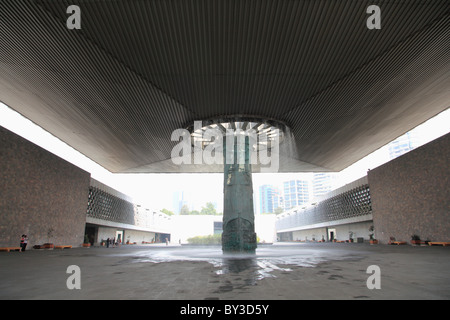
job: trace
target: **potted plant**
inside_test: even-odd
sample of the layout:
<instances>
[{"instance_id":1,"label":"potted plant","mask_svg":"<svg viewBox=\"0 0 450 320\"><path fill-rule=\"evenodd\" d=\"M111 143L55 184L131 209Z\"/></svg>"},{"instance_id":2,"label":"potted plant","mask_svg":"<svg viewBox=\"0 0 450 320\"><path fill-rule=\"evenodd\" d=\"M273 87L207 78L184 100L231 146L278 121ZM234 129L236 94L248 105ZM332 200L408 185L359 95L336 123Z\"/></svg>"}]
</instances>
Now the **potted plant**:
<instances>
[{"instance_id":1,"label":"potted plant","mask_svg":"<svg viewBox=\"0 0 450 320\"><path fill-rule=\"evenodd\" d=\"M374 238L374 227L372 224L369 229L369 230L371 233L369 235L370 240L370 244L378 244L378 240Z\"/></svg>"},{"instance_id":2,"label":"potted plant","mask_svg":"<svg viewBox=\"0 0 450 320\"><path fill-rule=\"evenodd\" d=\"M84 236L84 243L81 245L84 247L90 247L91 245L89 242L89 238L87 234Z\"/></svg>"},{"instance_id":3,"label":"potted plant","mask_svg":"<svg viewBox=\"0 0 450 320\"><path fill-rule=\"evenodd\" d=\"M54 244L50 242L50 240L53 236L54 229L53 228L49 228L47 232L47 234L48 242L43 244L41 247L41 248L46 249L52 249L54 248Z\"/></svg>"},{"instance_id":4,"label":"potted plant","mask_svg":"<svg viewBox=\"0 0 450 320\"><path fill-rule=\"evenodd\" d=\"M416 245L420 245L421 243L420 236L415 234L414 233L411 237L411 244Z\"/></svg>"},{"instance_id":5,"label":"potted plant","mask_svg":"<svg viewBox=\"0 0 450 320\"><path fill-rule=\"evenodd\" d=\"M353 237L354 233L351 231L349 231L349 238L348 242L353 243Z\"/></svg>"}]
</instances>

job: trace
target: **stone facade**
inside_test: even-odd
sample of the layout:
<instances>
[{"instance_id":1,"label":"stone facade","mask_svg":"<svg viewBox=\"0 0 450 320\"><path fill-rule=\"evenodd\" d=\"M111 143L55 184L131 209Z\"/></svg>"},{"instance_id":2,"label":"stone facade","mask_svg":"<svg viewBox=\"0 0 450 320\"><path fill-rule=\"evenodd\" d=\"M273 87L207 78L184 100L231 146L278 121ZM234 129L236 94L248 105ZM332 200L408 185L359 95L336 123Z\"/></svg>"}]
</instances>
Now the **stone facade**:
<instances>
[{"instance_id":1,"label":"stone facade","mask_svg":"<svg viewBox=\"0 0 450 320\"><path fill-rule=\"evenodd\" d=\"M368 172L376 239L377 237L381 243L387 243L392 236L399 241L410 241L411 235L416 234L420 236L421 240L444 241L450 241L450 134L446 135Z\"/></svg>"},{"instance_id":2,"label":"stone facade","mask_svg":"<svg viewBox=\"0 0 450 320\"><path fill-rule=\"evenodd\" d=\"M83 241L86 221L86 210L90 181L90 174L4 128L0 127L0 246L19 246L20 236L25 233L29 238L28 249L37 244L42 244L48 242L61 245L80 246Z\"/></svg>"}]
</instances>

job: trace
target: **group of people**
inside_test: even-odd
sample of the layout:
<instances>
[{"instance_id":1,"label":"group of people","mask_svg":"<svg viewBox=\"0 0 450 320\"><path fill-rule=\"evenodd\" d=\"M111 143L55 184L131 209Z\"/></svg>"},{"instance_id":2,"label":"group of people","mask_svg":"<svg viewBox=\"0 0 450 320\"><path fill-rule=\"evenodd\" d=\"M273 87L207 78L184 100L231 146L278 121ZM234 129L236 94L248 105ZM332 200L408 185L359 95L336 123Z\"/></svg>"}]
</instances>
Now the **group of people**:
<instances>
[{"instance_id":1,"label":"group of people","mask_svg":"<svg viewBox=\"0 0 450 320\"><path fill-rule=\"evenodd\" d=\"M115 238L109 239L111 238L107 238L106 243L106 247L109 248L110 243L113 247L118 246L120 245L121 241L122 240L118 239L117 242Z\"/></svg>"},{"instance_id":2,"label":"group of people","mask_svg":"<svg viewBox=\"0 0 450 320\"><path fill-rule=\"evenodd\" d=\"M28 237L26 234L22 234L20 242L20 246L22 253L26 249L28 241ZM109 248L110 244L114 247L117 246L119 246L121 243L120 237L116 242L116 238L111 238L113 239L107 238L106 243L106 247ZM166 244L167 246L169 242L168 238L167 237L165 240ZM152 242L153 244L153 240L152 238Z\"/></svg>"},{"instance_id":3,"label":"group of people","mask_svg":"<svg viewBox=\"0 0 450 320\"><path fill-rule=\"evenodd\" d=\"M20 247L22 252L25 251L28 243L28 237L26 234L22 234L21 237L20 243ZM114 238L107 238L106 242L106 246L109 247L110 245L110 243L113 247L118 246L120 245L121 241L119 238L116 242L116 239Z\"/></svg>"}]
</instances>

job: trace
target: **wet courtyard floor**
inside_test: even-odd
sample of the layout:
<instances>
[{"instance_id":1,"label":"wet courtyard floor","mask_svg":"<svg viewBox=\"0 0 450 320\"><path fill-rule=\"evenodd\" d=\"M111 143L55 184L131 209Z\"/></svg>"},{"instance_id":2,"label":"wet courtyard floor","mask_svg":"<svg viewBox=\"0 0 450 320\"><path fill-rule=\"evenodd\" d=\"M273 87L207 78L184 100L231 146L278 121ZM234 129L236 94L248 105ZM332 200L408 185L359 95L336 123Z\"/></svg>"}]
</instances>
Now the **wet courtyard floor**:
<instances>
[{"instance_id":1,"label":"wet courtyard floor","mask_svg":"<svg viewBox=\"0 0 450 320\"><path fill-rule=\"evenodd\" d=\"M137 299L242 300L351 299L450 299L450 247L423 247L358 244L310 243L260 245L254 254L223 254L219 246L208 246L204 247L152 245L140 246L123 246L119 248L78 248L62 250L0 253L0 299ZM80 289L69 289L72 274L68 270L69 266L78 266ZM369 288L376 281L380 288ZM377 266L378 273L374 274L372 266Z\"/></svg>"}]
</instances>

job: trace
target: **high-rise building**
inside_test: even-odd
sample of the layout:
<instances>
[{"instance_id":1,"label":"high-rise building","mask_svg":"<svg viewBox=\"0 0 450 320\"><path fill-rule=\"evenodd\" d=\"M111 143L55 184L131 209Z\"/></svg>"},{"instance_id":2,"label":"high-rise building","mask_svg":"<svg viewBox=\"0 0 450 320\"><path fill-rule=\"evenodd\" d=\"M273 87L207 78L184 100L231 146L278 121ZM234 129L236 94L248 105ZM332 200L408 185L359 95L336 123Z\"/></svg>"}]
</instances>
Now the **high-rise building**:
<instances>
[{"instance_id":1,"label":"high-rise building","mask_svg":"<svg viewBox=\"0 0 450 320\"><path fill-rule=\"evenodd\" d=\"M408 132L390 143L389 144L389 155L390 159L393 159L402 155L412 150L418 146L419 145L419 141L418 137L411 132Z\"/></svg>"},{"instance_id":2,"label":"high-rise building","mask_svg":"<svg viewBox=\"0 0 450 320\"><path fill-rule=\"evenodd\" d=\"M313 176L312 187L313 185L313 198L316 198L329 192L333 190L335 186L336 177L337 177L336 173L320 172L318 173L314 173Z\"/></svg>"},{"instance_id":3,"label":"high-rise building","mask_svg":"<svg viewBox=\"0 0 450 320\"><path fill-rule=\"evenodd\" d=\"M308 203L310 200L310 184L308 180L301 180L297 179L295 180L291 180L283 182L284 203L284 207L286 210L296 206L302 205Z\"/></svg>"},{"instance_id":4,"label":"high-rise building","mask_svg":"<svg viewBox=\"0 0 450 320\"><path fill-rule=\"evenodd\" d=\"M173 192L173 201L172 203L173 211L175 214L179 214L181 210L181 208L185 205L187 205L187 200L184 199L184 191L177 191Z\"/></svg>"},{"instance_id":5,"label":"high-rise building","mask_svg":"<svg viewBox=\"0 0 450 320\"><path fill-rule=\"evenodd\" d=\"M281 206L282 201L282 197L280 192L278 188L271 185L263 185L259 187L260 212L261 213L274 213L275 209Z\"/></svg>"}]
</instances>

